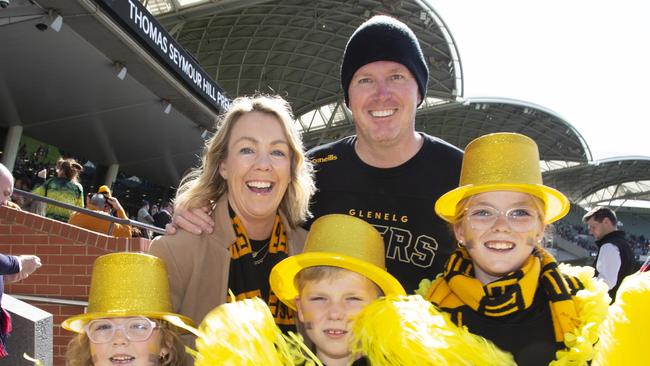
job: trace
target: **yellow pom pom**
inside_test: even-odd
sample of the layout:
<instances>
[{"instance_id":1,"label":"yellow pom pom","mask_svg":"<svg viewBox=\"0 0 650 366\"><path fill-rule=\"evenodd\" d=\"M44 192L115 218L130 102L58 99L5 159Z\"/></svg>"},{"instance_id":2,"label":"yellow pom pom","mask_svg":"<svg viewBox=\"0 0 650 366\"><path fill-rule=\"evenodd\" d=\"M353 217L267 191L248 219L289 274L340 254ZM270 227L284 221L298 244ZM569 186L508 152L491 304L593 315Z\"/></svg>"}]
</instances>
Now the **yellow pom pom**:
<instances>
[{"instance_id":1,"label":"yellow pom pom","mask_svg":"<svg viewBox=\"0 0 650 366\"><path fill-rule=\"evenodd\" d=\"M650 329L650 313L647 308L650 303L650 272L645 272L628 276L623 282L618 290L615 302L610 306L608 315L600 330L600 340L596 347L596 354L592 366L633 365L640 365L648 363L646 352L650 343L648 339L648 329Z\"/></svg>"},{"instance_id":2,"label":"yellow pom pom","mask_svg":"<svg viewBox=\"0 0 650 366\"><path fill-rule=\"evenodd\" d=\"M367 356L373 366L456 365L515 365L512 356L502 351L484 338L471 334L464 328L459 328L431 304L418 295L390 298L382 298L366 306L356 317L353 326L352 354L362 354Z\"/></svg>"},{"instance_id":3,"label":"yellow pom pom","mask_svg":"<svg viewBox=\"0 0 650 366\"><path fill-rule=\"evenodd\" d=\"M573 266L565 264L560 264L559 269L563 274L578 278L585 288L579 291L573 298L579 318L577 327L572 332L566 333L564 343L567 348L556 353L556 360L551 362L549 366L586 366L594 356L594 345L598 338L598 330L606 315L610 299L607 293L607 285L601 280L594 278L594 269L590 267Z\"/></svg>"},{"instance_id":4,"label":"yellow pom pom","mask_svg":"<svg viewBox=\"0 0 650 366\"><path fill-rule=\"evenodd\" d=\"M260 298L255 298L223 304L214 309L208 314L200 325L198 331L199 337L196 342L197 351L195 366L212 366L216 365L235 366L250 366L263 365L276 366L291 365L305 360L300 348L306 348L299 338L290 339L283 334L274 322L272 314L266 304Z\"/></svg>"},{"instance_id":5,"label":"yellow pom pom","mask_svg":"<svg viewBox=\"0 0 650 366\"><path fill-rule=\"evenodd\" d=\"M426 279L422 279L419 284L419 288L415 290L415 294L425 297L427 293L433 282L432 280Z\"/></svg>"}]
</instances>

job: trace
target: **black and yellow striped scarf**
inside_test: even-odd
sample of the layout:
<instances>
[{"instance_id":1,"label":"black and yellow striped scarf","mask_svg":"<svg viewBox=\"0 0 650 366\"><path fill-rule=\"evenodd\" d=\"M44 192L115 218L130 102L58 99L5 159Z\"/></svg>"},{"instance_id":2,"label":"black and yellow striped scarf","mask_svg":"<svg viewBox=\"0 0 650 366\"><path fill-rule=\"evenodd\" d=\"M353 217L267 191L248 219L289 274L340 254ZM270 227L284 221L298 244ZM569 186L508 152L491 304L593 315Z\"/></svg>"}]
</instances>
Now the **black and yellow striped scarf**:
<instances>
[{"instance_id":1,"label":"black and yellow striped scarf","mask_svg":"<svg viewBox=\"0 0 650 366\"><path fill-rule=\"evenodd\" d=\"M295 330L293 316L293 311L280 301L270 288L269 277L271 269L278 263L288 257L288 246L287 235L279 214L276 215L269 242L256 250L253 245L255 241L250 240L240 219L231 208L230 214L234 231L236 235L236 240L230 247L231 261L228 282L229 290L233 292L237 300L248 298L259 297L268 305L274 317L275 323L279 325L282 330ZM255 251L258 255L257 260L252 256Z\"/></svg>"},{"instance_id":2,"label":"black and yellow striped scarf","mask_svg":"<svg viewBox=\"0 0 650 366\"><path fill-rule=\"evenodd\" d=\"M473 263L466 249L460 248L453 252L447 262L442 276L438 277L431 286L425 297L441 308L452 309L466 306L481 314L491 317L502 317L528 308L532 305L537 287L541 285L549 300L556 342L563 342L565 333L576 329L579 325L578 310L573 300L573 295L585 286L575 277L562 275L554 258L542 248L537 247L521 268L491 283L484 285L474 277ZM461 313L453 317L460 327L463 323Z\"/></svg>"}]
</instances>

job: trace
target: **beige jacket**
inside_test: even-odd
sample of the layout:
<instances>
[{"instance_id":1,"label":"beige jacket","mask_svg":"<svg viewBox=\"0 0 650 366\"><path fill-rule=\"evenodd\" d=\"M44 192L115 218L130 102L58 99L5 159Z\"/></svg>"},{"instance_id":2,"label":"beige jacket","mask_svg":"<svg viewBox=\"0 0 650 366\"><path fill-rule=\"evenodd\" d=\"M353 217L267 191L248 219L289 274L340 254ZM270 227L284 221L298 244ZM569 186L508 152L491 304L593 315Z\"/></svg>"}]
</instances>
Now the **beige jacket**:
<instances>
[{"instance_id":1,"label":"beige jacket","mask_svg":"<svg viewBox=\"0 0 650 366\"><path fill-rule=\"evenodd\" d=\"M160 236L153 240L149 249L150 253L164 260L167 264L172 300L174 311L192 318L198 325L208 312L217 306L226 302L229 268L231 258L229 247L235 240L235 234L229 214L226 194L217 201L213 215L215 226L212 234L195 235L182 230L171 236ZM289 256L302 252L307 232L301 228L291 228L283 214L280 215L287 234Z\"/></svg>"}]
</instances>

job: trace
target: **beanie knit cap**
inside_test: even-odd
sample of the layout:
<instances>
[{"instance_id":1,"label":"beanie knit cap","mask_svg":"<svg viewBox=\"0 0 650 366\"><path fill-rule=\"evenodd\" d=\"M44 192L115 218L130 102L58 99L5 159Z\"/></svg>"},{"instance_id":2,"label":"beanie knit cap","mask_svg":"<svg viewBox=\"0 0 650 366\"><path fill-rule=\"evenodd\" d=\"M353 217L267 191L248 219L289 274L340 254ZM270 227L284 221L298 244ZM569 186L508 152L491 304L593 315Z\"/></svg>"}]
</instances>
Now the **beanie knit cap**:
<instances>
[{"instance_id":1,"label":"beanie knit cap","mask_svg":"<svg viewBox=\"0 0 650 366\"><path fill-rule=\"evenodd\" d=\"M357 70L367 64L378 61L391 61L399 63L407 67L414 77L417 83L421 99L419 105L424 99L426 94L429 72L420 45L413 31L403 23L396 19L387 16L379 15L373 17L359 26L349 39L345 49L341 69L341 82L346 104L349 106L349 100L348 89L353 76Z\"/></svg>"}]
</instances>

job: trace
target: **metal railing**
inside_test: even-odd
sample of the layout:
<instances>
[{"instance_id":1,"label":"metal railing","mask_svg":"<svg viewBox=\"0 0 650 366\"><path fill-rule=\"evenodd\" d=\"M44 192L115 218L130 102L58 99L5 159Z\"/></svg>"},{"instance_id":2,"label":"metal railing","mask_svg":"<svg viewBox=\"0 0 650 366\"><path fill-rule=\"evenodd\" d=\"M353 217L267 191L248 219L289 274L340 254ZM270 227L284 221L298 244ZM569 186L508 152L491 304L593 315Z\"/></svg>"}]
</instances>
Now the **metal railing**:
<instances>
[{"instance_id":1,"label":"metal railing","mask_svg":"<svg viewBox=\"0 0 650 366\"><path fill-rule=\"evenodd\" d=\"M66 299L53 298L38 296L20 294L16 294L12 293L10 295L22 301L35 302L60 305L65 305L80 306L85 308L89 305L87 301L72 300Z\"/></svg>"},{"instance_id":2,"label":"metal railing","mask_svg":"<svg viewBox=\"0 0 650 366\"><path fill-rule=\"evenodd\" d=\"M81 213L110 222L108 233L108 235L112 235L114 224L122 224L149 230L159 234L165 234L165 230L161 228L134 220L120 218L98 212L66 203L18 189L14 189L13 193L26 197L34 201L38 201L53 205Z\"/></svg>"}]
</instances>

